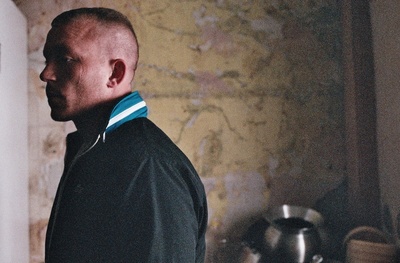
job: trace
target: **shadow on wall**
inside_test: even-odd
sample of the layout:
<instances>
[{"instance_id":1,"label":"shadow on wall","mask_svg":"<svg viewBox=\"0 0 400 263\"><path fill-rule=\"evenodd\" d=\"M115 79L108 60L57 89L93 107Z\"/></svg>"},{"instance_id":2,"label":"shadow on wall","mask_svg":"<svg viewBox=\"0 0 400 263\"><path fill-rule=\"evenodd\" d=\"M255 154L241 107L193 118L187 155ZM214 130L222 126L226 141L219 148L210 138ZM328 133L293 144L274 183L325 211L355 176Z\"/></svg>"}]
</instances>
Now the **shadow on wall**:
<instances>
[{"instance_id":1,"label":"shadow on wall","mask_svg":"<svg viewBox=\"0 0 400 263\"><path fill-rule=\"evenodd\" d=\"M226 234L221 234L220 232L210 229L208 231L206 236L207 242L206 263L230 263L241 262L239 263L252 262L248 260L257 256L257 254L252 252L243 242L243 237L248 227L250 227L257 220L261 217L250 219L234 222L230 228L226 230Z\"/></svg>"}]
</instances>

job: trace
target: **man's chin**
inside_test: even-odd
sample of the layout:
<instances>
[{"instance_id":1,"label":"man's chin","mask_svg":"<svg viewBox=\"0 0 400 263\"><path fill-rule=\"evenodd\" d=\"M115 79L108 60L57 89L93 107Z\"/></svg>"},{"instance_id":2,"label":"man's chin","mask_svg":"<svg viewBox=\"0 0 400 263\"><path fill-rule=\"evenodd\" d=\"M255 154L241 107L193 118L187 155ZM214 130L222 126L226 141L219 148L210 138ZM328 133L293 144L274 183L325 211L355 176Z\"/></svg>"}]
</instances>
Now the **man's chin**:
<instances>
[{"instance_id":1,"label":"man's chin","mask_svg":"<svg viewBox=\"0 0 400 263\"><path fill-rule=\"evenodd\" d=\"M56 112L53 112L52 110L51 114L51 118L55 121L61 122L65 122L71 120L71 118L67 118L69 117L63 115Z\"/></svg>"}]
</instances>

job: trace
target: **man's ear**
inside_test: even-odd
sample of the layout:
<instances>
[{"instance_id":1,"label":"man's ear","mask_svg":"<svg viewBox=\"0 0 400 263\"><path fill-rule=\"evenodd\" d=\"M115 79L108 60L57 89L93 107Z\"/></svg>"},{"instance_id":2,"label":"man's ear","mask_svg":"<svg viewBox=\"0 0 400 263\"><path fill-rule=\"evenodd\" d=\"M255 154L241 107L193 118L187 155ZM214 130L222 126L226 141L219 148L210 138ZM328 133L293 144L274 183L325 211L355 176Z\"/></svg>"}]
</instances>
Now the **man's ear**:
<instances>
[{"instance_id":1,"label":"man's ear","mask_svg":"<svg viewBox=\"0 0 400 263\"><path fill-rule=\"evenodd\" d=\"M111 88L121 83L126 73L126 65L124 61L119 59L115 59L117 60L112 61L111 68L112 66L112 73L107 83L107 86Z\"/></svg>"}]
</instances>

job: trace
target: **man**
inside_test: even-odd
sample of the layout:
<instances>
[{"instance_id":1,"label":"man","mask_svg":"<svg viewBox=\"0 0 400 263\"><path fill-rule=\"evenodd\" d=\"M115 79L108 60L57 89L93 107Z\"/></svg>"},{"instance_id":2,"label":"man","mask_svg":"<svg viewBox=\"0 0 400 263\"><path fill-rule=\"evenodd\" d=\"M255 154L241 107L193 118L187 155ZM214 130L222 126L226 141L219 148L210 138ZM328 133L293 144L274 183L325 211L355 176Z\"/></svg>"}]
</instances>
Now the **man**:
<instances>
[{"instance_id":1,"label":"man","mask_svg":"<svg viewBox=\"0 0 400 263\"><path fill-rule=\"evenodd\" d=\"M78 131L68 135L64 170L56 195L47 229L45 258L46 263L107 262L111 263L124 262L203 262L205 251L205 234L207 223L207 204L203 186L196 172L187 158L162 131L146 118L148 107L137 92L131 92L131 82L134 76L138 58L138 45L132 26L125 16L114 10L103 8L83 8L65 12L55 18L47 37L43 52L47 63L39 78L46 83L46 93L51 110L51 117L56 121L73 121Z\"/></svg>"}]
</instances>

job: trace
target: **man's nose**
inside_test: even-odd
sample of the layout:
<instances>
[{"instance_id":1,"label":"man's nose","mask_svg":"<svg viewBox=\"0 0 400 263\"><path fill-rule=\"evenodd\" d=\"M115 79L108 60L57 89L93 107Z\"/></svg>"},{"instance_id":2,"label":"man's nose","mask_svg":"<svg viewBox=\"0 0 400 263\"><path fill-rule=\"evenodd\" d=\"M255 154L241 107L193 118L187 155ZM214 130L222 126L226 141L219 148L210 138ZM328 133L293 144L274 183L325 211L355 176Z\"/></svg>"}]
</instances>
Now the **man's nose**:
<instances>
[{"instance_id":1,"label":"man's nose","mask_svg":"<svg viewBox=\"0 0 400 263\"><path fill-rule=\"evenodd\" d=\"M48 63L40 74L40 79L44 82L55 81L56 79L55 73L54 66L52 63Z\"/></svg>"}]
</instances>

